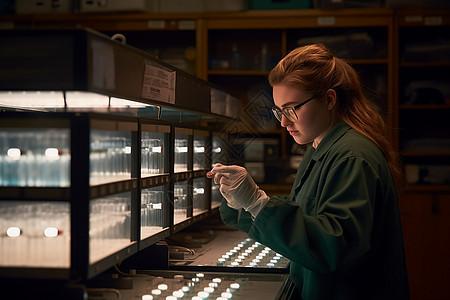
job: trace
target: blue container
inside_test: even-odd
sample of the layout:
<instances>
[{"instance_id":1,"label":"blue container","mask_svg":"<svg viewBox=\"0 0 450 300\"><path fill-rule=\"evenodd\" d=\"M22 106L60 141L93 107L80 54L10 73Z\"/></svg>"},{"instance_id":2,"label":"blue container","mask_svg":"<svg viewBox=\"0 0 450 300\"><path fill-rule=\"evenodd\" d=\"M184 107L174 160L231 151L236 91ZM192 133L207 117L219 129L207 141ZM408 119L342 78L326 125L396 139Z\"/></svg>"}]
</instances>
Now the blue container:
<instances>
[{"instance_id":1,"label":"blue container","mask_svg":"<svg viewBox=\"0 0 450 300\"><path fill-rule=\"evenodd\" d=\"M300 9L311 8L311 0L252 0L251 3L251 9L257 10L264 9Z\"/></svg>"}]
</instances>

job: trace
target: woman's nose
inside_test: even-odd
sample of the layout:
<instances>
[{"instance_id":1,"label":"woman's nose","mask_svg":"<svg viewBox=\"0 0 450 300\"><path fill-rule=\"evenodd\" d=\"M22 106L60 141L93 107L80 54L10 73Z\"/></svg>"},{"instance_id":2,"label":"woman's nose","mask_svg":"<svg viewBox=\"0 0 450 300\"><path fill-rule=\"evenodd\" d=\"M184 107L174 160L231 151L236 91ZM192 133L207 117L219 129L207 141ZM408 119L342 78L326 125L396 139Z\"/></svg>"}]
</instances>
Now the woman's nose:
<instances>
[{"instance_id":1,"label":"woman's nose","mask_svg":"<svg viewBox=\"0 0 450 300\"><path fill-rule=\"evenodd\" d=\"M290 124L292 123L283 113L281 121L281 125L282 127L286 127Z\"/></svg>"}]
</instances>

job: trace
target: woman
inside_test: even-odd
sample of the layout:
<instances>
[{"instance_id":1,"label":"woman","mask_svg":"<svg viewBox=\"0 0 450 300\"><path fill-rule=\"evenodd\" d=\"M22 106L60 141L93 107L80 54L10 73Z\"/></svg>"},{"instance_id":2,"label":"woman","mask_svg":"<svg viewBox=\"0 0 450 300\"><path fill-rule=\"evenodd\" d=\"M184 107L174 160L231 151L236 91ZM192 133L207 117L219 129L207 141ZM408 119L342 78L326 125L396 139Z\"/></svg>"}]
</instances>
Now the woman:
<instances>
[{"instance_id":1,"label":"woman","mask_svg":"<svg viewBox=\"0 0 450 300\"><path fill-rule=\"evenodd\" d=\"M298 169L297 176L289 196L267 196L254 182L246 170L242 167L217 165L207 175L220 185L220 190L226 201L221 205L220 212L224 223L246 232L254 239L290 259L290 280L296 285L287 298L294 299L409 299L409 293L396 189L401 185L401 172L396 155L386 138L383 119L364 96L359 79L354 69L341 59L335 57L322 45L310 45L295 49L279 62L269 75L269 81L272 87L275 106L272 110L277 118L299 144L311 144Z\"/></svg>"}]
</instances>

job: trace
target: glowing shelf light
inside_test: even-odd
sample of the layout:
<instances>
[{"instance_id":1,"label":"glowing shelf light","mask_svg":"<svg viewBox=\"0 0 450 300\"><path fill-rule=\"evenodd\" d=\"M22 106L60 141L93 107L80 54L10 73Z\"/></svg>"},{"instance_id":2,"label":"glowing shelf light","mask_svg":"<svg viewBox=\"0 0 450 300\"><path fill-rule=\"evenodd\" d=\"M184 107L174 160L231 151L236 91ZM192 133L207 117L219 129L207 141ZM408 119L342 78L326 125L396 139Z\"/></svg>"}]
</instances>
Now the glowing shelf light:
<instances>
[{"instance_id":1,"label":"glowing shelf light","mask_svg":"<svg viewBox=\"0 0 450 300\"><path fill-rule=\"evenodd\" d=\"M204 153L205 151L205 147L194 147L194 152L197 153Z\"/></svg>"},{"instance_id":2,"label":"glowing shelf light","mask_svg":"<svg viewBox=\"0 0 450 300\"><path fill-rule=\"evenodd\" d=\"M60 155L60 153L59 149L55 148L47 148L45 151L45 156L50 159L59 159Z\"/></svg>"},{"instance_id":3,"label":"glowing shelf light","mask_svg":"<svg viewBox=\"0 0 450 300\"><path fill-rule=\"evenodd\" d=\"M11 159L16 160L20 159L21 154L21 150L18 148L9 148L7 151L7 156Z\"/></svg>"},{"instance_id":4,"label":"glowing shelf light","mask_svg":"<svg viewBox=\"0 0 450 300\"><path fill-rule=\"evenodd\" d=\"M59 231L58 228L54 227L48 227L44 229L44 236L47 237L51 238L56 237L59 235Z\"/></svg>"},{"instance_id":5,"label":"glowing shelf light","mask_svg":"<svg viewBox=\"0 0 450 300\"><path fill-rule=\"evenodd\" d=\"M9 227L6 232L7 236L10 237L18 237L20 236L22 232L20 228L18 227L12 226L14 227Z\"/></svg>"}]
</instances>

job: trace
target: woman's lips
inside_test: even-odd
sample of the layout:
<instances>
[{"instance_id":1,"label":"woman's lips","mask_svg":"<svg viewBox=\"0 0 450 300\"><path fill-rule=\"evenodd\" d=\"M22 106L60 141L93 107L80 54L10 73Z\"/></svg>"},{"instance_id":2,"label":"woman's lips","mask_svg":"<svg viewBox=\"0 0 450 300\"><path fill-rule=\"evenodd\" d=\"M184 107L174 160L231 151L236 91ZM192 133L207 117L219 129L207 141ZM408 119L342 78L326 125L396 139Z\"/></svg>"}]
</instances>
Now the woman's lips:
<instances>
[{"instance_id":1,"label":"woman's lips","mask_svg":"<svg viewBox=\"0 0 450 300\"><path fill-rule=\"evenodd\" d=\"M298 131L292 130L288 130L288 131L291 135L295 135L299 132Z\"/></svg>"}]
</instances>

